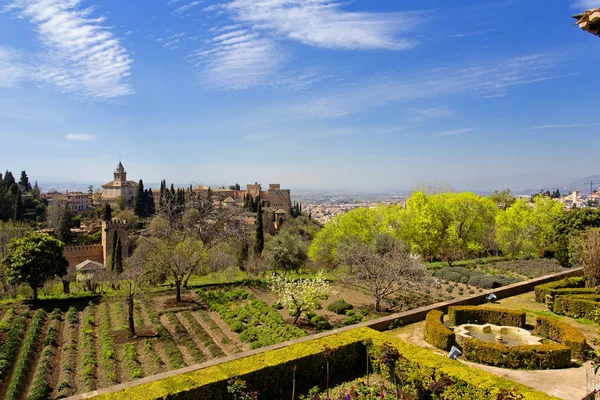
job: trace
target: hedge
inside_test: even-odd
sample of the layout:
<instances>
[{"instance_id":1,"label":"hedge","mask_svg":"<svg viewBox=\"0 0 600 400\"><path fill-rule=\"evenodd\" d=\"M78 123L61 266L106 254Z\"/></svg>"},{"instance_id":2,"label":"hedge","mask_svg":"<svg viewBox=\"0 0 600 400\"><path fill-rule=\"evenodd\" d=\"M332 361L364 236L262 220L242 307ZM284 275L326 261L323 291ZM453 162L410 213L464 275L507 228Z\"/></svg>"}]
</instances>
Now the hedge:
<instances>
[{"instance_id":1,"label":"hedge","mask_svg":"<svg viewBox=\"0 0 600 400\"><path fill-rule=\"evenodd\" d=\"M543 317L541 316L536 318L536 323L535 332L540 335L562 344L570 348L573 357L580 359L585 359L585 353L588 347L584 336L579 329L557 319L549 317Z\"/></svg>"},{"instance_id":2,"label":"hedge","mask_svg":"<svg viewBox=\"0 0 600 400\"><path fill-rule=\"evenodd\" d=\"M432 275L436 278L454 282L467 284L481 288L490 289L513 284L520 281L520 279L501 275L487 275L480 271L471 269L464 267L444 267L435 271Z\"/></svg>"},{"instance_id":3,"label":"hedge","mask_svg":"<svg viewBox=\"0 0 600 400\"><path fill-rule=\"evenodd\" d=\"M553 298L558 295L575 294L591 294L595 293L595 289L591 288L585 288L585 277L572 277L565 279L556 281L536 286L534 289L536 302L546 303L546 298L548 295Z\"/></svg>"},{"instance_id":4,"label":"hedge","mask_svg":"<svg viewBox=\"0 0 600 400\"><path fill-rule=\"evenodd\" d=\"M515 369L551 369L562 368L568 366L571 360L571 351L569 347L555 343L535 345L507 346L500 344L482 341L470 338L465 338L462 343L462 351L465 357L470 361L499 367Z\"/></svg>"},{"instance_id":5,"label":"hedge","mask_svg":"<svg viewBox=\"0 0 600 400\"><path fill-rule=\"evenodd\" d=\"M446 389L439 399L496 399L500 390L514 388L522 395L524 400L556 400L556 398L523 385L481 370L472 368L426 349L402 341L397 338L366 328L359 328L353 330L253 355L194 371L98 396L99 400L123 399L136 400L167 399L171 400L204 398L217 399L229 398L226 389L228 381L235 377L245 380L251 390L259 390L263 398L273 398L278 393L291 392L292 366L297 366L296 377L298 386L324 385L325 373L322 351L324 344L338 349L331 358L332 383L341 380L352 380L357 371L364 375L365 349L363 342L370 339L375 347L387 342L397 348L408 362L398 366L406 369L398 372L399 376L406 373L409 384L418 391L426 394L431 384L447 376L455 383ZM305 389L297 387L297 394Z\"/></svg>"},{"instance_id":6,"label":"hedge","mask_svg":"<svg viewBox=\"0 0 600 400\"><path fill-rule=\"evenodd\" d=\"M552 309L554 313L576 318L586 318L592 320L594 319L594 311L600 308L600 295L570 295L568 296L559 296L555 297Z\"/></svg>"},{"instance_id":7,"label":"hedge","mask_svg":"<svg viewBox=\"0 0 600 400\"><path fill-rule=\"evenodd\" d=\"M446 350L450 350L455 343L455 335L453 331L446 327L443 323L443 312L436 310L428 312L425 321L424 339L430 344L436 347Z\"/></svg>"},{"instance_id":8,"label":"hedge","mask_svg":"<svg viewBox=\"0 0 600 400\"><path fill-rule=\"evenodd\" d=\"M499 308L486 308L478 306L456 306L448 308L448 312L451 325L455 326L465 324L490 324L504 326L513 326L523 328L525 327L526 313L521 311Z\"/></svg>"}]
</instances>

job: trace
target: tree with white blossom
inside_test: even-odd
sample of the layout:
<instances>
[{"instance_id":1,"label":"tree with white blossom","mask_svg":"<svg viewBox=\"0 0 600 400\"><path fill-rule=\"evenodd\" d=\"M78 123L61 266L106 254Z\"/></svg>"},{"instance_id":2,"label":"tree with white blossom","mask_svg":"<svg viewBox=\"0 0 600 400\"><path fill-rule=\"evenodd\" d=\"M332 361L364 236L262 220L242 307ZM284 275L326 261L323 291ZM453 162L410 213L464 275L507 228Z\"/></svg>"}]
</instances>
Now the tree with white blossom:
<instances>
[{"instance_id":1,"label":"tree with white blossom","mask_svg":"<svg viewBox=\"0 0 600 400\"><path fill-rule=\"evenodd\" d=\"M271 290L278 295L280 303L289 310L290 314L295 317L293 324L296 324L298 320L303 313L307 313L319 308L321 300L333 293L330 285L324 277L322 271L319 271L315 277L316 278L298 279L294 280L287 277L275 274L269 279L269 285Z\"/></svg>"}]
</instances>

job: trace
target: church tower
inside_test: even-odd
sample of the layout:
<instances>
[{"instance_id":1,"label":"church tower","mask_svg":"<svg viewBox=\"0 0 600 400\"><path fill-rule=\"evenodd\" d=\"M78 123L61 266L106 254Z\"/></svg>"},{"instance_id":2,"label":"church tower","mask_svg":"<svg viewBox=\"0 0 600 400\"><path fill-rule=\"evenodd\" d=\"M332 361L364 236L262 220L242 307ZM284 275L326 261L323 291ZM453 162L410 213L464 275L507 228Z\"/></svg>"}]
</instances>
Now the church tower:
<instances>
[{"instance_id":1,"label":"church tower","mask_svg":"<svg viewBox=\"0 0 600 400\"><path fill-rule=\"evenodd\" d=\"M127 174L121 161L119 161L119 163L115 171L114 172L114 185L117 186L125 186L127 182Z\"/></svg>"}]
</instances>

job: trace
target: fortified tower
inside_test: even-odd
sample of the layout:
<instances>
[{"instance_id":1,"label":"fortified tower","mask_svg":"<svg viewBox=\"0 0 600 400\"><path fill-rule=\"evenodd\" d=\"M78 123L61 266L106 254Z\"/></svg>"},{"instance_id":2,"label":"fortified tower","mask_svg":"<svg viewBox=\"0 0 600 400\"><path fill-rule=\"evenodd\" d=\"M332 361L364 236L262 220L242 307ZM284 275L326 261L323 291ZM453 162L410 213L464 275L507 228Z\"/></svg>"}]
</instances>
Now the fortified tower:
<instances>
[{"instance_id":1,"label":"fortified tower","mask_svg":"<svg viewBox=\"0 0 600 400\"><path fill-rule=\"evenodd\" d=\"M113 252L113 245L114 235L116 234L121 243L122 254L122 258L125 259L128 257L128 223L125 221L112 220L108 222L104 221L102 223L102 243L104 264L105 268L110 269Z\"/></svg>"}]
</instances>

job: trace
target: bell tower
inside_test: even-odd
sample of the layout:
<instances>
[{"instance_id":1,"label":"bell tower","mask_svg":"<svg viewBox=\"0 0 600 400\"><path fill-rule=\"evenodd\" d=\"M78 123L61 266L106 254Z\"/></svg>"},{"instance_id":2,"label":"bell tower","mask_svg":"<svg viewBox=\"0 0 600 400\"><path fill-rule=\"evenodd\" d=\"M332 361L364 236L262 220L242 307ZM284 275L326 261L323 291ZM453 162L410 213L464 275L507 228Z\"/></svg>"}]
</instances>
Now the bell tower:
<instances>
[{"instance_id":1,"label":"bell tower","mask_svg":"<svg viewBox=\"0 0 600 400\"><path fill-rule=\"evenodd\" d=\"M127 174L121 161L119 161L119 163L115 171L114 172L114 185L117 186L124 186L127 181Z\"/></svg>"}]
</instances>

